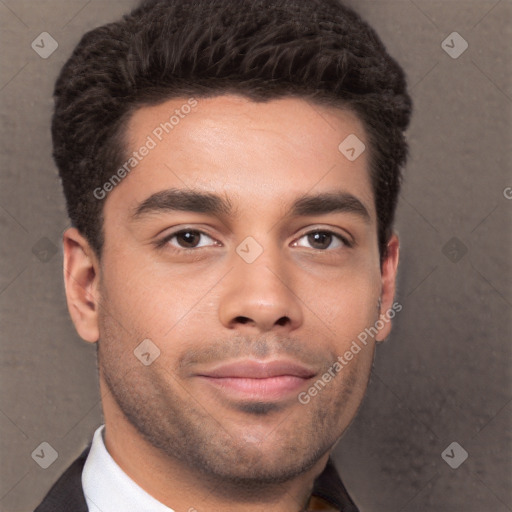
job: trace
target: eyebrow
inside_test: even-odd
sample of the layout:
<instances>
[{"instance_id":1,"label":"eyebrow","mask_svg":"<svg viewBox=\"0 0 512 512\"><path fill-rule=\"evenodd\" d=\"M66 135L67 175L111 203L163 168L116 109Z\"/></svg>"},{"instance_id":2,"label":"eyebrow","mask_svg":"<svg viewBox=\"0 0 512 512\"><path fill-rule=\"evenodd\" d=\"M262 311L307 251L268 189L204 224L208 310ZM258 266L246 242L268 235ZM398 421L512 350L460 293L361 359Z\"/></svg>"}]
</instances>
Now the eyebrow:
<instances>
[{"instance_id":1,"label":"eyebrow","mask_svg":"<svg viewBox=\"0 0 512 512\"><path fill-rule=\"evenodd\" d=\"M187 211L220 216L233 214L234 209L228 198L225 198L215 194L190 190L180 189L170 189L158 192L150 196L136 207L132 216L135 220L147 214L172 211Z\"/></svg>"},{"instance_id":2,"label":"eyebrow","mask_svg":"<svg viewBox=\"0 0 512 512\"><path fill-rule=\"evenodd\" d=\"M360 200L355 196L346 192L335 192L333 193L323 193L315 195L305 195L295 201L292 207L291 216L310 216L334 213L352 213L357 215L367 222L371 220L368 210Z\"/></svg>"},{"instance_id":3,"label":"eyebrow","mask_svg":"<svg viewBox=\"0 0 512 512\"><path fill-rule=\"evenodd\" d=\"M220 216L227 216L236 214L235 209L227 197L223 197L212 193L182 189L169 189L152 194L135 208L131 218L135 220L150 214L175 211L185 211ZM294 202L287 217L322 215L332 213L351 213L357 215L367 222L371 219L369 212L362 202L352 194L342 191L331 193L322 193L314 195L303 195Z\"/></svg>"}]
</instances>

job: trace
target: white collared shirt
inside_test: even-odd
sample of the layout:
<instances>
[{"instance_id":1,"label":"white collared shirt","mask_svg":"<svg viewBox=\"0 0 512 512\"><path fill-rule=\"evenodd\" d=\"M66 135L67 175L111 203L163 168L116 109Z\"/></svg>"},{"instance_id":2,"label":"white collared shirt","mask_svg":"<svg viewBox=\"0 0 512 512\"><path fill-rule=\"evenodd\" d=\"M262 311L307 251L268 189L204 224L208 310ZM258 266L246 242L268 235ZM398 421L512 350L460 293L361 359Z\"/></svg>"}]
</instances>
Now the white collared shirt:
<instances>
[{"instance_id":1,"label":"white collared shirt","mask_svg":"<svg viewBox=\"0 0 512 512\"><path fill-rule=\"evenodd\" d=\"M175 512L157 500L145 491L128 476L113 459L106 448L103 437L103 433L105 425L101 425L94 433L92 444L82 472L82 485L89 512Z\"/></svg>"}]
</instances>

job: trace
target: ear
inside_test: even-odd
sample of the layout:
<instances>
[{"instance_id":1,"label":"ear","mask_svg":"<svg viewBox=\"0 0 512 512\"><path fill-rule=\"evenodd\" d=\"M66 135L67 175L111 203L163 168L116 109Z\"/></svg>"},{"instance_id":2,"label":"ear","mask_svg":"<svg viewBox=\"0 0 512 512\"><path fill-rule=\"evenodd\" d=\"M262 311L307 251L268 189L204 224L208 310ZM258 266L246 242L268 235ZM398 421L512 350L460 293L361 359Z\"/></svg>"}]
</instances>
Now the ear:
<instances>
[{"instance_id":1,"label":"ear","mask_svg":"<svg viewBox=\"0 0 512 512\"><path fill-rule=\"evenodd\" d=\"M65 290L69 312L78 334L86 341L93 343L99 339L98 317L99 291L99 263L94 252L88 242L76 228L68 228L63 235L64 273Z\"/></svg>"},{"instance_id":2,"label":"ear","mask_svg":"<svg viewBox=\"0 0 512 512\"><path fill-rule=\"evenodd\" d=\"M397 305L397 307L393 308L396 285L396 279L399 256L399 239L395 232L391 237L387 245L387 253L381 265L381 279L382 283L381 294L381 305L379 313L379 320L385 325L379 331L375 338L377 342L381 342L389 336L391 329L391 319L396 315L394 314L402 309L401 305ZM392 315L388 314L392 311Z\"/></svg>"}]
</instances>

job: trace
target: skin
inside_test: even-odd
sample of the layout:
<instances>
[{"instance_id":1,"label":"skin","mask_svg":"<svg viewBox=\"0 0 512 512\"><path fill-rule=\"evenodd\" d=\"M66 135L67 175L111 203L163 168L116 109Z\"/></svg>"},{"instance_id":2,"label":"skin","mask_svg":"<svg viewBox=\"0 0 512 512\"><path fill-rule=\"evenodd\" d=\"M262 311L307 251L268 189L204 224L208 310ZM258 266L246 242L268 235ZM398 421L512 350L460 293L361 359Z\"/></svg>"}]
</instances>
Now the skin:
<instances>
[{"instance_id":1,"label":"skin","mask_svg":"<svg viewBox=\"0 0 512 512\"><path fill-rule=\"evenodd\" d=\"M261 401L241 400L203 381L197 374L220 363L242 359L266 361L285 356L313 368L316 376L305 381L298 391L306 391L349 348L354 339L392 306L399 250L396 234L389 240L387 257L380 263L377 236L377 220L368 170L368 149L352 163L339 152L338 145L350 134L356 134L369 148L363 126L354 113L290 98L258 103L233 95L198 100L198 104L104 200L104 247L100 260L76 228L68 229L63 236L66 295L71 316L81 338L98 346L100 386L106 427L105 441L108 451L124 471L147 492L177 512L193 509L200 511L300 511L307 505L315 477L322 472L332 449L354 417L364 395L372 365L375 344L389 336L390 322L306 405L299 403L296 392L281 399ZM133 213L150 195L170 189L215 193L228 201L235 211L216 215L187 211L155 210L134 218ZM352 210L292 216L292 204L302 195L338 192L354 195L367 210L368 218ZM126 129L127 150L137 150L157 125L187 101L181 98L135 111ZM145 367L132 351L147 337L160 349L160 356ZM246 263L235 250L250 235L264 251L253 263ZM204 233L187 235L196 247L185 251L187 240L176 236L159 245L164 238L186 228ZM352 243L351 248L333 235L318 242L307 233L330 231Z\"/></svg>"}]
</instances>

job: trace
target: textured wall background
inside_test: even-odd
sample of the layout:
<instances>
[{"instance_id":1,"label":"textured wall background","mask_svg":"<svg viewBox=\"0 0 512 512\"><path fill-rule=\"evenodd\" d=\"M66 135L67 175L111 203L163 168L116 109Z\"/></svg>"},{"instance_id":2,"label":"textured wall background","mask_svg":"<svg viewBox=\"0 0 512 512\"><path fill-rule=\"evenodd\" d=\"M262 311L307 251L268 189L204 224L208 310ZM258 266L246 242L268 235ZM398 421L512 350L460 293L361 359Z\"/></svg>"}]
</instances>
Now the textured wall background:
<instances>
[{"instance_id":1,"label":"textured wall background","mask_svg":"<svg viewBox=\"0 0 512 512\"><path fill-rule=\"evenodd\" d=\"M512 4L510 0L352 0L352 4L378 31L390 51L406 69L416 109L409 135L411 155L397 223L402 245L398 300L403 304L390 340L379 347L368 394L356 419L334 452L343 479L363 512L421 512L425 511L504 512L512 510L511 403L511 230L512 186L510 141L512 104L511 60ZM1 459L0 506L1 511L32 511L55 480L88 443L95 428L102 422L95 364L95 349L77 336L68 317L63 290L60 238L68 223L51 153L50 124L53 85L58 71L84 31L116 19L135 3L131 0L0 0L2 59L0 82L2 167L0 202L1 252L0 302L2 319L0 426ZM42 469L30 455L44 441L57 450L59 458L47 469ZM38 36L47 31L59 45L55 52L45 60L30 46L34 39L41 54L53 49L47 35L43 49ZM444 450L456 441L470 456L455 470L446 463L460 458L460 448Z\"/></svg>"}]
</instances>

